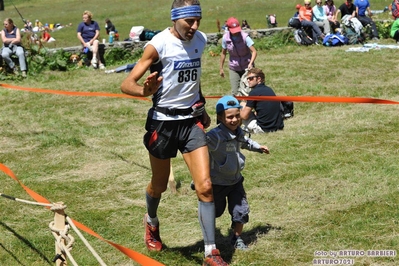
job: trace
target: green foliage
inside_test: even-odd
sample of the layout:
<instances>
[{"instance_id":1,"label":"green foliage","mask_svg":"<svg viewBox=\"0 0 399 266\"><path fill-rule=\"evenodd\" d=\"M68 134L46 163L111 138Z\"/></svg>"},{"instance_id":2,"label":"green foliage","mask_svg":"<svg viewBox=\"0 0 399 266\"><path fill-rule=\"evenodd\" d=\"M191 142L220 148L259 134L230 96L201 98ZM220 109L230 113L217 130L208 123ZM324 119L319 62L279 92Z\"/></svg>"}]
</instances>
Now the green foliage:
<instances>
[{"instance_id":1,"label":"green foliage","mask_svg":"<svg viewBox=\"0 0 399 266\"><path fill-rule=\"evenodd\" d=\"M256 49L259 50L269 50L273 48L277 48L288 45L294 44L295 42L293 39L293 34L291 30L283 30L285 31L280 31L269 36L254 40Z\"/></svg>"},{"instance_id":2,"label":"green foliage","mask_svg":"<svg viewBox=\"0 0 399 266\"><path fill-rule=\"evenodd\" d=\"M143 49L139 48L133 50L133 51L125 49L119 48L114 48L110 49L107 49L104 55L104 58L108 66L109 65L114 65L126 63L129 63L137 61L141 56L143 52Z\"/></svg>"},{"instance_id":3,"label":"green foliage","mask_svg":"<svg viewBox=\"0 0 399 266\"><path fill-rule=\"evenodd\" d=\"M393 23L393 21L389 21L388 20L384 21L378 21L377 20L376 25L379 35L379 37L383 39L387 39L391 38L390 33L391 28Z\"/></svg>"},{"instance_id":4,"label":"green foliage","mask_svg":"<svg viewBox=\"0 0 399 266\"><path fill-rule=\"evenodd\" d=\"M30 74L38 74L45 70L60 71L66 71L71 69L75 69L77 66L69 60L71 53L64 50L60 49L54 52L50 52L47 48L34 44L32 45L30 45L30 49L28 50L27 57L28 66Z\"/></svg>"},{"instance_id":5,"label":"green foliage","mask_svg":"<svg viewBox=\"0 0 399 266\"><path fill-rule=\"evenodd\" d=\"M211 56L219 56L222 50L222 49L221 45L208 45L206 49L208 54Z\"/></svg>"}]
</instances>

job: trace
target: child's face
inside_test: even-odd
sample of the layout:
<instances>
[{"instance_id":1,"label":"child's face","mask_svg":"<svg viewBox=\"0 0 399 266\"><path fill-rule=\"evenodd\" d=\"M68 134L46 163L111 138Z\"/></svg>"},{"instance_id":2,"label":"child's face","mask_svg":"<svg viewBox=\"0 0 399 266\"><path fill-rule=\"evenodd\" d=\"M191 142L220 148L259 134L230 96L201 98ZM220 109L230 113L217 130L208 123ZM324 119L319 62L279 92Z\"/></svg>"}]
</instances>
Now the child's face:
<instances>
[{"instance_id":1,"label":"child's face","mask_svg":"<svg viewBox=\"0 0 399 266\"><path fill-rule=\"evenodd\" d=\"M234 132L241 124L240 109L238 108L231 108L224 111L224 115L222 115L217 119L230 130Z\"/></svg>"}]
</instances>

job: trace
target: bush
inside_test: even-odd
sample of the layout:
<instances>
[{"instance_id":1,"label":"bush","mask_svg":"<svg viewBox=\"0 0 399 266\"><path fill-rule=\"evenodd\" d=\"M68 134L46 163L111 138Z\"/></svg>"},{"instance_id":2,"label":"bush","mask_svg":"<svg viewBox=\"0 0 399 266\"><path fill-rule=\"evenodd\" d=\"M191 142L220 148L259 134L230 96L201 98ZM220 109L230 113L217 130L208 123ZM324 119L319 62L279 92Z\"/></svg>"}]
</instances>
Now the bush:
<instances>
[{"instance_id":1,"label":"bush","mask_svg":"<svg viewBox=\"0 0 399 266\"><path fill-rule=\"evenodd\" d=\"M114 48L110 49L107 49L104 55L104 58L108 66L109 65L120 65L120 64L136 62L141 56L143 52L143 49L139 48L134 50L133 51L121 48Z\"/></svg>"},{"instance_id":2,"label":"bush","mask_svg":"<svg viewBox=\"0 0 399 266\"><path fill-rule=\"evenodd\" d=\"M291 30L284 30L275 33L269 36L263 38L257 39L254 40L256 49L259 50L269 50L269 49L281 47L293 44L296 42L293 39L293 34Z\"/></svg>"},{"instance_id":3,"label":"bush","mask_svg":"<svg viewBox=\"0 0 399 266\"><path fill-rule=\"evenodd\" d=\"M393 21L378 21L377 20L376 25L379 35L379 37L382 39L387 39L391 38L390 33L391 28L393 23Z\"/></svg>"}]
</instances>

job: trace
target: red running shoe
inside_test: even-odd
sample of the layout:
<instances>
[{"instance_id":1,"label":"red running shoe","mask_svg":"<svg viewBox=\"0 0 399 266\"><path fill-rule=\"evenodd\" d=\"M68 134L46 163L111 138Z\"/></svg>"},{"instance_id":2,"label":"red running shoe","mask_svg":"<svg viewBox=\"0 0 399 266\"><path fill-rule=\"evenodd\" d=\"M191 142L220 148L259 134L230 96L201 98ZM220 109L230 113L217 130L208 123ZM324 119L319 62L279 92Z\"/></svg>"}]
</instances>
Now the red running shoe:
<instances>
[{"instance_id":1,"label":"red running shoe","mask_svg":"<svg viewBox=\"0 0 399 266\"><path fill-rule=\"evenodd\" d=\"M203 266L228 266L228 265L222 258L218 249L214 249L211 254L206 257L203 263Z\"/></svg>"},{"instance_id":2,"label":"red running shoe","mask_svg":"<svg viewBox=\"0 0 399 266\"><path fill-rule=\"evenodd\" d=\"M152 226L147 222L147 218L148 214L145 214L144 217L144 221L143 221L145 229L144 240L148 250L153 251L161 251L162 249L162 241L159 234L159 223L158 226Z\"/></svg>"}]
</instances>

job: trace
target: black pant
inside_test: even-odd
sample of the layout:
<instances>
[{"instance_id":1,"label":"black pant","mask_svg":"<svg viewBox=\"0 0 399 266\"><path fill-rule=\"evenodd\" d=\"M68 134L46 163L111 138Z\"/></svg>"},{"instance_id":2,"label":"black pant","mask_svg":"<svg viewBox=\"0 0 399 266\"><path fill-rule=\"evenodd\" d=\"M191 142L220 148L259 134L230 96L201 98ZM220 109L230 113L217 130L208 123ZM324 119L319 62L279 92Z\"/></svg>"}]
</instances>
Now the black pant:
<instances>
[{"instance_id":1,"label":"black pant","mask_svg":"<svg viewBox=\"0 0 399 266\"><path fill-rule=\"evenodd\" d=\"M336 32L336 29L340 28L340 23L338 21L334 21L336 22L334 23L330 21L330 24L331 32L334 33Z\"/></svg>"},{"instance_id":2,"label":"black pant","mask_svg":"<svg viewBox=\"0 0 399 266\"><path fill-rule=\"evenodd\" d=\"M377 31L376 25L372 19L366 16L357 16L358 20L361 22L364 27L368 25L370 25L372 30L372 37L379 38L378 29Z\"/></svg>"},{"instance_id":3,"label":"black pant","mask_svg":"<svg viewBox=\"0 0 399 266\"><path fill-rule=\"evenodd\" d=\"M398 43L399 41L399 30L397 30L394 35L393 37Z\"/></svg>"}]
</instances>

